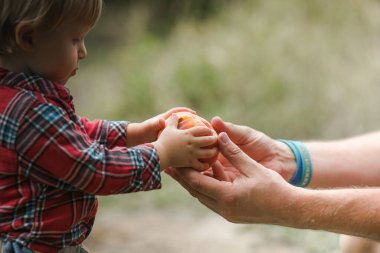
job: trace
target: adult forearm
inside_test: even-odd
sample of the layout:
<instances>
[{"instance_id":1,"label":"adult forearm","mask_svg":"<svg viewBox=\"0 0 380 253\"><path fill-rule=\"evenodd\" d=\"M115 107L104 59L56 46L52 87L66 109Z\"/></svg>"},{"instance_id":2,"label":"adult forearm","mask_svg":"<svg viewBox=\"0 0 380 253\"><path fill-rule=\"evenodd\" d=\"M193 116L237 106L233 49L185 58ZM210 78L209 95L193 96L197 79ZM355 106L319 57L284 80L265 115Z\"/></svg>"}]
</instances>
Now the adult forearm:
<instances>
[{"instance_id":1,"label":"adult forearm","mask_svg":"<svg viewBox=\"0 0 380 253\"><path fill-rule=\"evenodd\" d=\"M380 188L370 188L366 189L352 189L330 190L309 190L299 189L293 205L291 207L291 216L287 217L289 225L300 228L322 230L364 237L380 241L380 202L375 200L380 199Z\"/></svg>"},{"instance_id":2,"label":"adult forearm","mask_svg":"<svg viewBox=\"0 0 380 253\"><path fill-rule=\"evenodd\" d=\"M305 143L310 153L313 165L313 176L310 187L317 188L339 187L356 186L380 186L380 164L379 160L380 154L380 132L377 132L360 136L338 141L326 142L307 142Z\"/></svg>"}]
</instances>

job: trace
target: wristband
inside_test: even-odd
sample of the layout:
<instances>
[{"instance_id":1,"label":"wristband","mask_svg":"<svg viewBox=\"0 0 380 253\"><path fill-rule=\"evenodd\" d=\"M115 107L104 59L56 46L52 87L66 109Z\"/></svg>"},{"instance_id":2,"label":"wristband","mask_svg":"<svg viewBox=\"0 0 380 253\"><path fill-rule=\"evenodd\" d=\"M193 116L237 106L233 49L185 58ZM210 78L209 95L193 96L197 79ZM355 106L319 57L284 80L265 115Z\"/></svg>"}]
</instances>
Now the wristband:
<instances>
[{"instance_id":1,"label":"wristband","mask_svg":"<svg viewBox=\"0 0 380 253\"><path fill-rule=\"evenodd\" d=\"M292 177L289 182L291 184L297 186L304 187L304 188L308 186L311 180L312 176L312 164L309 152L305 146L302 142L289 140L280 139L277 141L279 141L287 145L291 150L295 157L297 166L295 171Z\"/></svg>"}]
</instances>

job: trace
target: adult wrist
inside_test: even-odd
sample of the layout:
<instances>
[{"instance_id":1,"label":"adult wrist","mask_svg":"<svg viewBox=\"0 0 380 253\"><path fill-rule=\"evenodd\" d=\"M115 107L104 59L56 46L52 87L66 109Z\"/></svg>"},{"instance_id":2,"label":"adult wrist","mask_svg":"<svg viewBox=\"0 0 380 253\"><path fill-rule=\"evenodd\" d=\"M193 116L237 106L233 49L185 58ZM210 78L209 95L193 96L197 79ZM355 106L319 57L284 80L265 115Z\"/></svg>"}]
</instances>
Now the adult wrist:
<instances>
[{"instance_id":1,"label":"adult wrist","mask_svg":"<svg viewBox=\"0 0 380 253\"><path fill-rule=\"evenodd\" d=\"M292 177L288 182L293 185L303 187L307 187L311 181L312 175L312 163L310 155L306 146L302 143L304 142L290 140L280 139L279 141L287 145L293 154L296 162L296 168Z\"/></svg>"},{"instance_id":2,"label":"adult wrist","mask_svg":"<svg viewBox=\"0 0 380 253\"><path fill-rule=\"evenodd\" d=\"M284 226L288 226L301 229L315 229L316 223L315 219L313 217L313 210L310 209L310 202L313 198L312 196L314 191L306 189L299 187L292 186L291 194L289 192L288 203L288 208L285 214L287 215L284 219Z\"/></svg>"},{"instance_id":3,"label":"adult wrist","mask_svg":"<svg viewBox=\"0 0 380 253\"><path fill-rule=\"evenodd\" d=\"M283 187L281 189L278 193L274 195L273 202L272 206L270 207L268 211L273 211L271 215L273 219L271 223L278 225L290 227L301 228L304 221L300 219L304 211L302 205L303 200L305 195L307 191L311 191L303 188L284 183ZM282 208L278 208L278 206L282 206Z\"/></svg>"},{"instance_id":4,"label":"adult wrist","mask_svg":"<svg viewBox=\"0 0 380 253\"><path fill-rule=\"evenodd\" d=\"M297 163L294 155L289 146L284 143L280 141L276 141L277 147L277 152L276 156L278 159L280 164L279 173L288 183L294 174L297 168Z\"/></svg>"}]
</instances>

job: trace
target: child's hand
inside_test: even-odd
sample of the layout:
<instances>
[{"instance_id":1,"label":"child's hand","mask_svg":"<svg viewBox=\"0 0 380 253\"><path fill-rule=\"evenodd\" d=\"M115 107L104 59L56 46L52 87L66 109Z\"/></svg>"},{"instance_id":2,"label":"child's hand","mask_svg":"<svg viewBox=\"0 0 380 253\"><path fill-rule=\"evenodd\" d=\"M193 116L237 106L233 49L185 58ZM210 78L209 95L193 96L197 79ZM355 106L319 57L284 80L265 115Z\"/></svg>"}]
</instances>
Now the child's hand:
<instances>
[{"instance_id":1,"label":"child's hand","mask_svg":"<svg viewBox=\"0 0 380 253\"><path fill-rule=\"evenodd\" d=\"M165 120L162 118L156 116L156 117L151 118L140 123L130 123L128 124L127 133L127 146L130 147L145 143L148 143L156 140L157 138L158 132L162 130L165 126Z\"/></svg>"},{"instance_id":2,"label":"child's hand","mask_svg":"<svg viewBox=\"0 0 380 253\"><path fill-rule=\"evenodd\" d=\"M145 143L149 143L157 140L158 134L160 132L165 128L165 120L170 117L173 113L180 112L185 112L196 113L192 110L184 107L176 107L154 117L146 120L140 123L129 123L127 130L127 146L130 147Z\"/></svg>"},{"instance_id":3,"label":"child's hand","mask_svg":"<svg viewBox=\"0 0 380 253\"><path fill-rule=\"evenodd\" d=\"M161 166L163 170L169 167L191 167L202 172L211 166L206 162L202 162L198 159L204 159L211 158L217 155L218 151L216 147L210 148L204 148L214 144L217 142L217 138L208 127L201 126L197 126L189 129L183 130L177 128L178 124L178 117L175 113L166 121L167 125L160 135L157 141L153 143L153 144L157 150L160 160Z\"/></svg>"}]
</instances>

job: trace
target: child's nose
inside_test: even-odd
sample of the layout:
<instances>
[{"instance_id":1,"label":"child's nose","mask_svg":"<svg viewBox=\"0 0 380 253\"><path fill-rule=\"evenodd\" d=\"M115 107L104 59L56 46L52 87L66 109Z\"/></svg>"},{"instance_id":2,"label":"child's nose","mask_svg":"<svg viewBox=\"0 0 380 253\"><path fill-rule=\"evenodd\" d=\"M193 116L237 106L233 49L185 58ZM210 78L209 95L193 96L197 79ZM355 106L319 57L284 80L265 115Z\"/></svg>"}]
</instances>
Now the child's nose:
<instances>
[{"instance_id":1,"label":"child's nose","mask_svg":"<svg viewBox=\"0 0 380 253\"><path fill-rule=\"evenodd\" d=\"M84 43L82 43L82 44L78 50L78 57L80 60L86 58L87 54L87 50Z\"/></svg>"}]
</instances>

